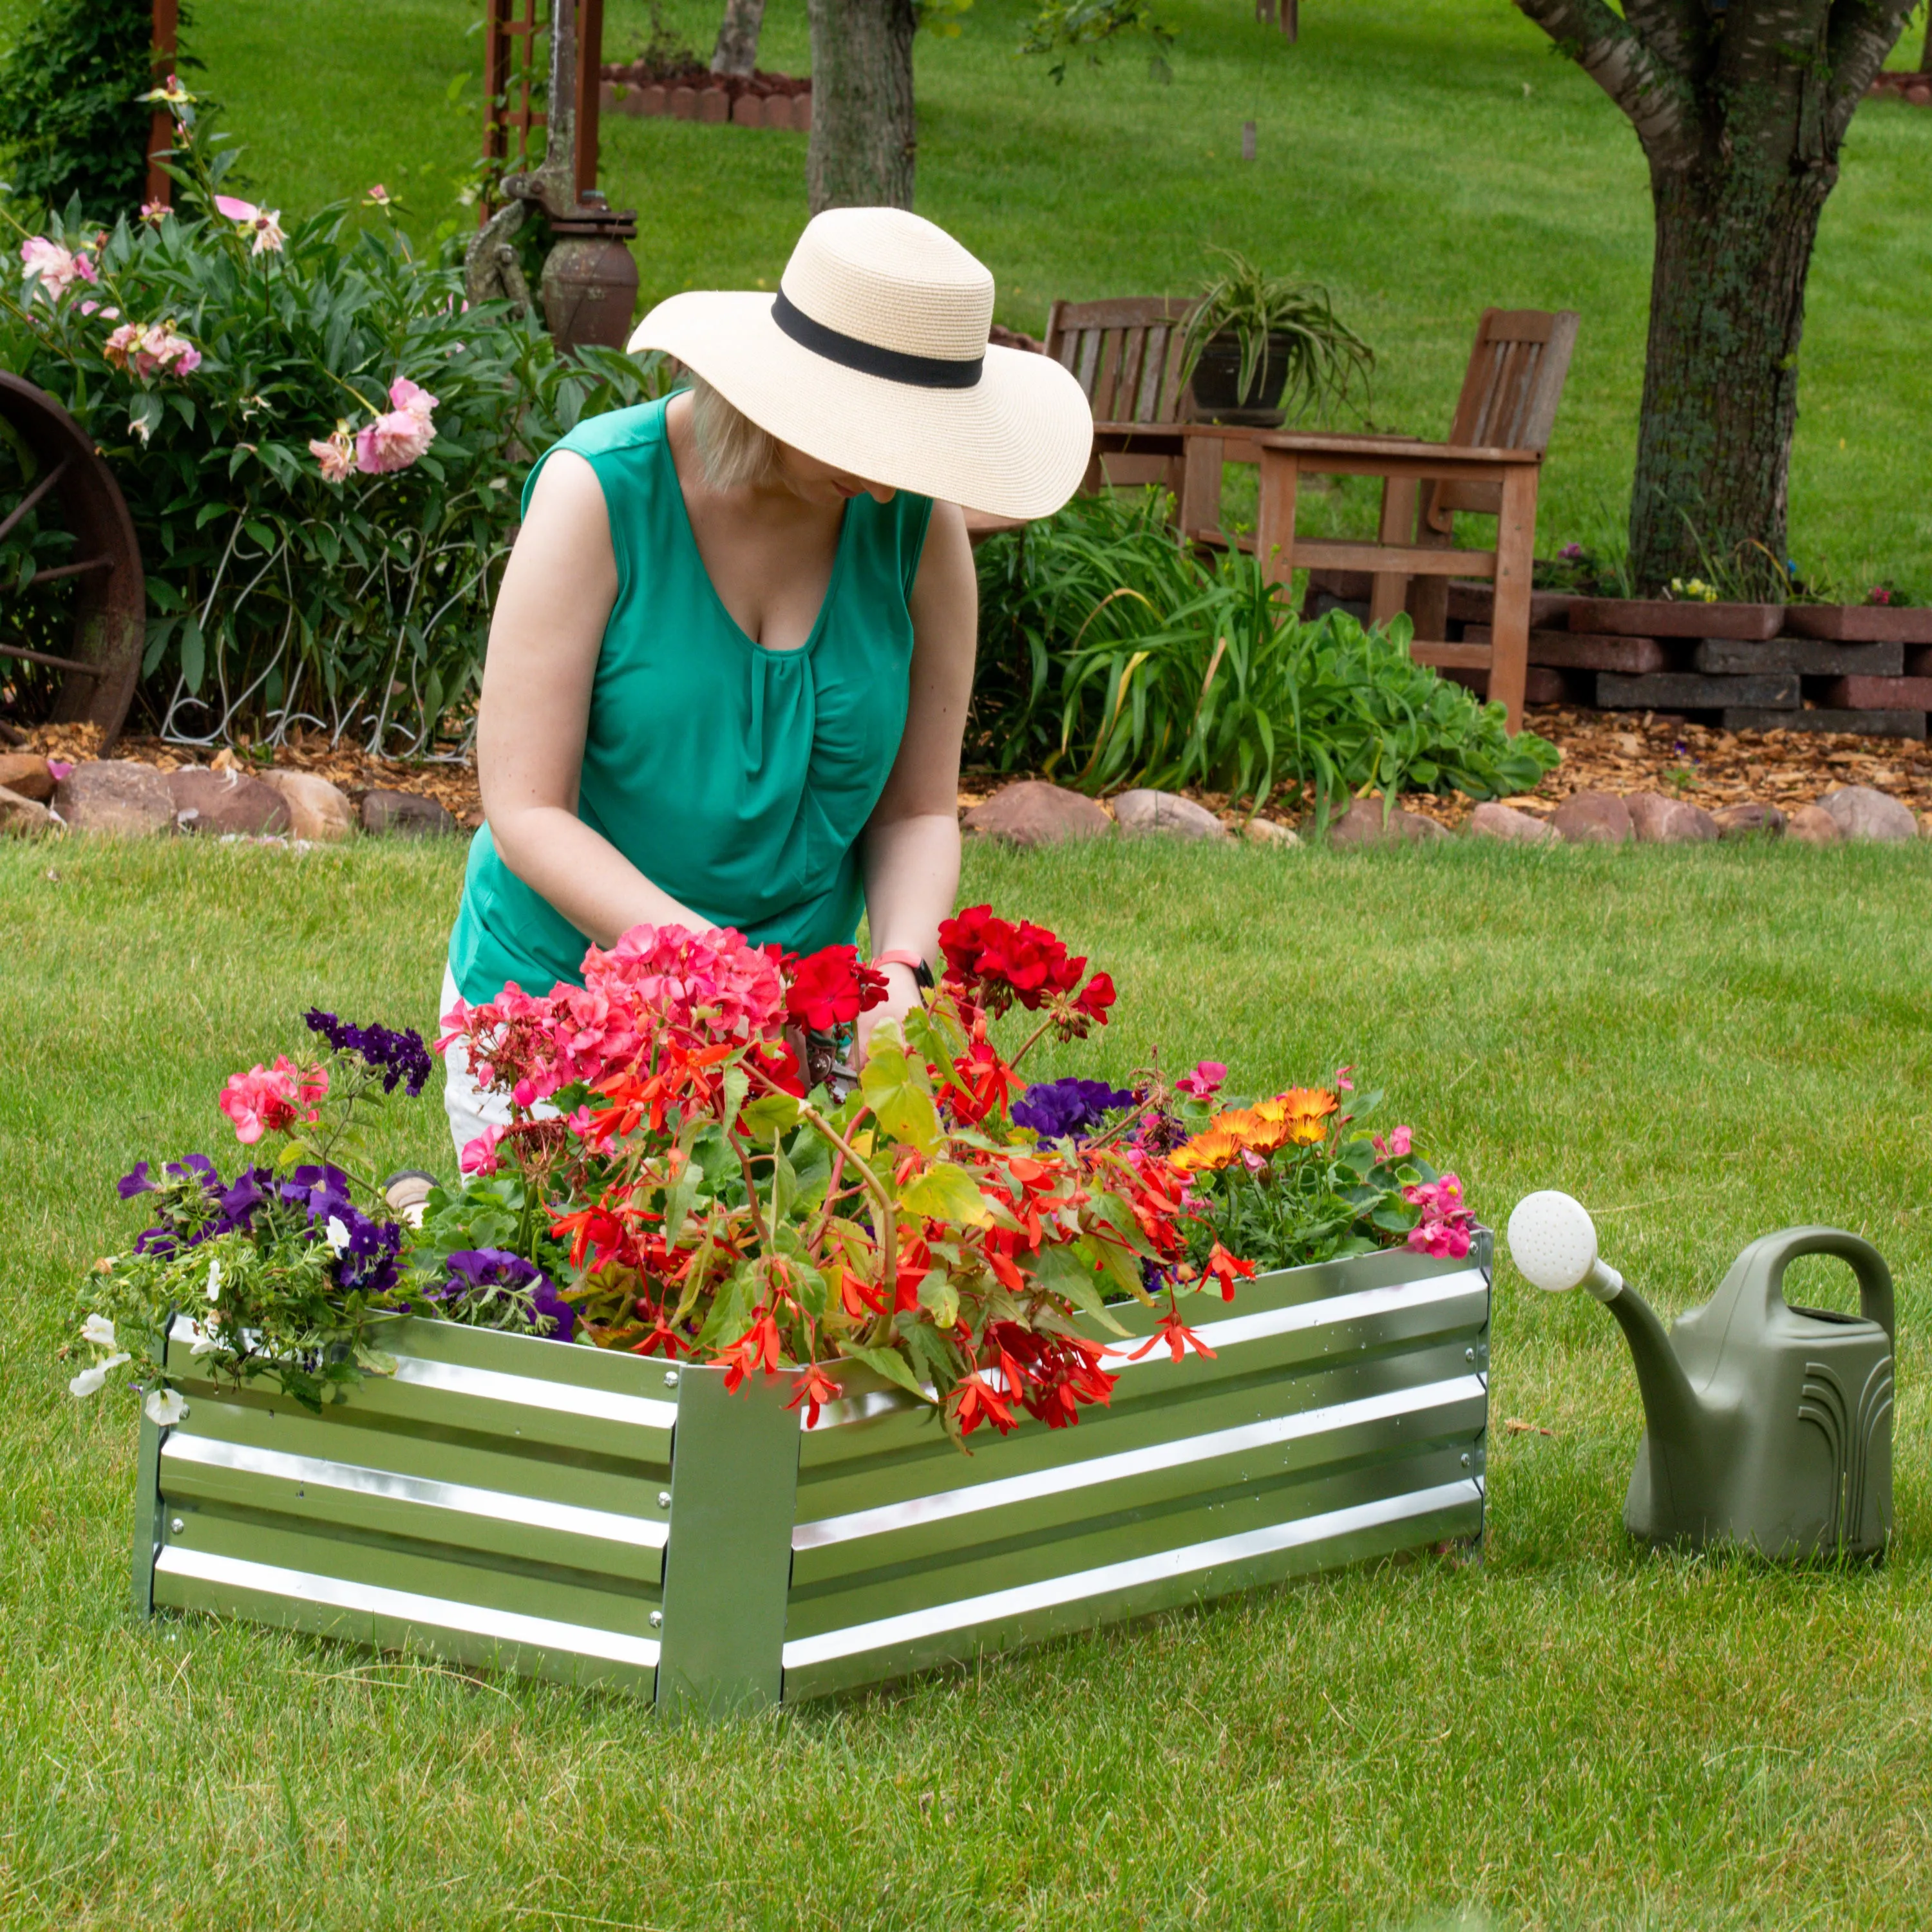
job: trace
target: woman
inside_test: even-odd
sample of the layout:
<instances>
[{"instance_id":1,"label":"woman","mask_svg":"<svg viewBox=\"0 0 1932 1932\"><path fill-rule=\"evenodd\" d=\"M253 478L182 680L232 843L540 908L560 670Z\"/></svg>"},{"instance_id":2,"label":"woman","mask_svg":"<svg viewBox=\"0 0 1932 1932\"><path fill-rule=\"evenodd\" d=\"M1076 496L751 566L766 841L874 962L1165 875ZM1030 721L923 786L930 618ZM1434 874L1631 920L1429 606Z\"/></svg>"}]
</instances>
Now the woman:
<instances>
[{"instance_id":1,"label":"woman","mask_svg":"<svg viewBox=\"0 0 1932 1932\"><path fill-rule=\"evenodd\" d=\"M800 952L854 940L862 906L890 995L861 1025L906 1012L957 889L957 771L976 645L975 579L961 506L1029 519L1058 508L1084 472L1092 430L1084 397L1069 373L1041 356L988 346L994 288L988 271L944 232L906 212L878 208L828 211L807 226L778 293L686 292L657 306L629 344L674 355L695 379L672 398L583 423L534 470L494 616L482 690L478 748L485 824L472 843L442 1002L487 1000L512 980L532 993L578 977L583 952L640 922L726 926ZM446 1100L458 1149L507 1112L451 1054Z\"/></svg>"}]
</instances>

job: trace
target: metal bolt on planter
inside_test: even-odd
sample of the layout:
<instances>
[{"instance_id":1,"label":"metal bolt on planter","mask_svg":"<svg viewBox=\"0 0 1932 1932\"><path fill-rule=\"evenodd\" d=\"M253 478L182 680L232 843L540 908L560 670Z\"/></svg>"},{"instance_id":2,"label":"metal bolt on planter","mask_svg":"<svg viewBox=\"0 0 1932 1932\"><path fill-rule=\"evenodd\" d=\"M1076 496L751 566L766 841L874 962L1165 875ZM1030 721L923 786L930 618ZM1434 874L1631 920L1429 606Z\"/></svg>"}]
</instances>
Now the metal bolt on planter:
<instances>
[{"instance_id":1,"label":"metal bolt on planter","mask_svg":"<svg viewBox=\"0 0 1932 1932\"><path fill-rule=\"evenodd\" d=\"M925 1406L855 1363L837 1369L843 1393L804 1429L790 1373L725 1392L722 1369L656 1370L635 1356L402 1318L383 1336L398 1366L316 1417L258 1384L238 1391L205 1382L184 1338L171 1345L170 1366L190 1400L185 1420L166 1432L144 1420L133 1581L136 1610L196 1609L577 1682L625 1687L670 1710L715 1712L796 1700L1394 1552L1481 1538L1490 1262L1487 1235L1463 1262L1392 1251L1262 1276L1191 1324L1215 1356L1115 1358L1112 1401L1058 1432L1028 1420L1008 1437L982 1430L962 1456ZM1116 1311L1138 1339L1154 1324L1138 1305Z\"/></svg>"}]
</instances>

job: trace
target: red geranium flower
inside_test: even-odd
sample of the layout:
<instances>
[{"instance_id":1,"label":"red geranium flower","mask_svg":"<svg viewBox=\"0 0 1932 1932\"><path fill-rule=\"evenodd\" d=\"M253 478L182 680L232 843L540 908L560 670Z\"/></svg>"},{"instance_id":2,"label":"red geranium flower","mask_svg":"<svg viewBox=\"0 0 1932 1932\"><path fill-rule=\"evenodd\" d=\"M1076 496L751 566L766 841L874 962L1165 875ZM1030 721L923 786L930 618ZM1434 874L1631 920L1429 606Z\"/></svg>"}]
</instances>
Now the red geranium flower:
<instances>
[{"instance_id":1,"label":"red geranium flower","mask_svg":"<svg viewBox=\"0 0 1932 1932\"><path fill-rule=\"evenodd\" d=\"M889 994L885 975L859 960L855 946L832 946L789 962L790 982L786 994L786 1010L790 1018L808 1028L822 1031L855 1021L862 1012L884 1002Z\"/></svg>"}]
</instances>

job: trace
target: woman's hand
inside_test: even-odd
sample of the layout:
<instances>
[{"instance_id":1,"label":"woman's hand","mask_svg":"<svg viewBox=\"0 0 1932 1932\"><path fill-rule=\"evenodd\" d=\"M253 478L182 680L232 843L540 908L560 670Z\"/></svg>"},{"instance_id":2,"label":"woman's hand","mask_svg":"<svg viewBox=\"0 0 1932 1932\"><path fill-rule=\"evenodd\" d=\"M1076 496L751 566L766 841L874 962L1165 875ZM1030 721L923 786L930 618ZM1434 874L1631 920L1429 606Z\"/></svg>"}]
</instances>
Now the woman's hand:
<instances>
[{"instance_id":1,"label":"woman's hand","mask_svg":"<svg viewBox=\"0 0 1932 1932\"><path fill-rule=\"evenodd\" d=\"M866 1059L871 1034L880 1022L889 1020L902 1024L908 1012L922 1004L922 993L913 968L896 961L880 968L887 980L887 1000L861 1014L856 1023L854 1053L855 1066L862 1067Z\"/></svg>"}]
</instances>

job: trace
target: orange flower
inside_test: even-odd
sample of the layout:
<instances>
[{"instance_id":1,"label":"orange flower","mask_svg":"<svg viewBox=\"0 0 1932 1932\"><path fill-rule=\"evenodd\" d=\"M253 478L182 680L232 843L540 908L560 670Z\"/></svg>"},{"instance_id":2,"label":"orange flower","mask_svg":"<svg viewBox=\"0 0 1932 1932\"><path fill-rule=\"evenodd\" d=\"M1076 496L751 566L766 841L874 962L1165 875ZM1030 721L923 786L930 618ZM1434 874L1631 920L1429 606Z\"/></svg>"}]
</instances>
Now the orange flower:
<instances>
[{"instance_id":1,"label":"orange flower","mask_svg":"<svg viewBox=\"0 0 1932 1932\"><path fill-rule=\"evenodd\" d=\"M1312 1145L1325 1138L1328 1118L1338 1109L1336 1094L1325 1088L1293 1088L1261 1105L1256 1111L1261 1114L1281 1119L1284 1138L1298 1145Z\"/></svg>"},{"instance_id":2,"label":"orange flower","mask_svg":"<svg viewBox=\"0 0 1932 1932\"><path fill-rule=\"evenodd\" d=\"M1218 1120L1177 1150L1170 1157L1173 1166L1185 1172L1222 1168L1235 1158L1240 1150L1238 1141L1229 1133L1222 1130Z\"/></svg>"},{"instance_id":3,"label":"orange flower","mask_svg":"<svg viewBox=\"0 0 1932 1932\"><path fill-rule=\"evenodd\" d=\"M1267 1109L1274 1103L1265 1102L1255 1108L1226 1111L1216 1118L1212 1126L1233 1136L1243 1147L1259 1153L1269 1153L1280 1147L1288 1136L1284 1115L1278 1110L1271 1116Z\"/></svg>"}]
</instances>

